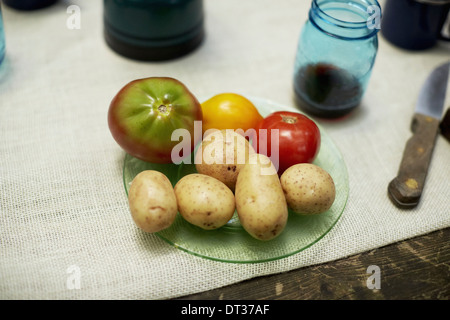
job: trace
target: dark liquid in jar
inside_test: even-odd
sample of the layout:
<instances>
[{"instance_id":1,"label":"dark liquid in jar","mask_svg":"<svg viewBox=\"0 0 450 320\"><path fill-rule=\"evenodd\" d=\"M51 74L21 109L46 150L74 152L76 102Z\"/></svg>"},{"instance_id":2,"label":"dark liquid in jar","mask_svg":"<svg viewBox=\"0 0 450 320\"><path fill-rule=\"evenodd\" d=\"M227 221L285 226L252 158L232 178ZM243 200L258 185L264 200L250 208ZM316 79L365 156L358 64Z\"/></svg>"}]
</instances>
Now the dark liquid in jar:
<instances>
[{"instance_id":1,"label":"dark liquid in jar","mask_svg":"<svg viewBox=\"0 0 450 320\"><path fill-rule=\"evenodd\" d=\"M362 97L363 90L357 78L345 70L330 64L319 63L308 65L299 69L295 75L294 82L295 95L298 106L306 112L319 117L330 118L335 118L343 116L349 113L359 105Z\"/></svg>"}]
</instances>

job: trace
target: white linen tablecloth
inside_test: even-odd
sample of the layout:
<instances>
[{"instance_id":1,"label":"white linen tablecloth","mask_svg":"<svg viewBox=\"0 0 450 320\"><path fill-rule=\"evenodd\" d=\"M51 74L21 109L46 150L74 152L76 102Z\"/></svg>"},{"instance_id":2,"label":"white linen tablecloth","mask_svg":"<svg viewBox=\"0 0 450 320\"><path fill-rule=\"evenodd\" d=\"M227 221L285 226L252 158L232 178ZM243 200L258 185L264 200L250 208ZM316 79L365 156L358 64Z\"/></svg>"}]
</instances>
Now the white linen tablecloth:
<instances>
[{"instance_id":1,"label":"white linen tablecloth","mask_svg":"<svg viewBox=\"0 0 450 320\"><path fill-rule=\"evenodd\" d=\"M193 53L178 60L154 63L134 61L115 54L103 41L102 1L61 1L52 7L32 12L19 12L3 5L7 52L7 58L1 69L0 98L0 299L166 299L209 290L259 276L277 273L334 260L450 226L450 144L442 136L438 137L422 200L417 208L407 211L396 209L387 197L387 185L397 172L406 140L410 137L409 127L419 89L431 69L450 58L449 49L442 44L430 50L414 53L401 50L386 42L380 34L379 54L362 107L344 121L320 121L342 153L348 168L350 190L347 206L336 226L319 242L298 254L272 262L249 264L234 264L213 261L194 256L172 247L156 236L140 232L132 222L122 181L122 168L124 153L111 137L105 117L111 99L120 88L131 80L151 76L172 76L183 82L200 98L223 92L233 92L267 99L292 107L292 76L298 36L307 16L310 1L229 0L225 1L205 0L206 29L207 35L201 47ZM69 15L66 10L71 3L80 6L81 29L69 29L66 24Z\"/></svg>"}]
</instances>

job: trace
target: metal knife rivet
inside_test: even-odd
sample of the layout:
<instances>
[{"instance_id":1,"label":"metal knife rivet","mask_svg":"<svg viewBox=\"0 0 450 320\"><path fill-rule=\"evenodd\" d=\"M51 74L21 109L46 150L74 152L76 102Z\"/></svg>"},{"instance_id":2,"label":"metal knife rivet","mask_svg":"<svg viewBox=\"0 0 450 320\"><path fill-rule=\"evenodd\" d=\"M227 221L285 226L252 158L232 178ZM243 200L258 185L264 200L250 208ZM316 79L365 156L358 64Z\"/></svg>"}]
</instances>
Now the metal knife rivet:
<instances>
[{"instance_id":1,"label":"metal knife rivet","mask_svg":"<svg viewBox=\"0 0 450 320\"><path fill-rule=\"evenodd\" d=\"M419 147L417 149L417 154L419 155L423 154L425 150L423 149L425 148Z\"/></svg>"}]
</instances>

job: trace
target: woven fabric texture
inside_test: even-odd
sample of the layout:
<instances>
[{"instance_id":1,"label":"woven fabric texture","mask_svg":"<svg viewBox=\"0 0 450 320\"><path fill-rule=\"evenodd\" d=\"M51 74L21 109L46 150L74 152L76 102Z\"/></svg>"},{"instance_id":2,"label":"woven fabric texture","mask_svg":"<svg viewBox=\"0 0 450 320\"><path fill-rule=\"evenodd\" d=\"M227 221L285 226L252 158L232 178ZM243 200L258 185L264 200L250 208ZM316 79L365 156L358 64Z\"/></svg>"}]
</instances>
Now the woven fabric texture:
<instances>
[{"instance_id":1,"label":"woven fabric texture","mask_svg":"<svg viewBox=\"0 0 450 320\"><path fill-rule=\"evenodd\" d=\"M155 63L140 62L121 57L106 46L103 36L102 1L70 1L80 7L81 29L69 29L66 22L70 15L66 10L69 4L63 1L49 8L33 12L19 12L3 6L7 51L7 57L1 69L0 94L0 299L166 299L209 290L255 277L277 273L342 258L450 226L450 144L442 137L438 137L421 204L410 211L396 209L387 197L387 184L396 175L405 143L411 134L409 127L419 89L430 70L449 58L449 49L442 46L420 53L408 53L393 47L380 36L380 49L363 105L345 120L320 122L341 151L348 169L350 191L347 206L335 227L319 242L298 254L271 262L251 264L234 264L213 261L194 256L173 247L154 235L141 233L132 222L122 179L124 153L111 137L106 120L109 103L116 92L129 81L150 76L172 76L183 82L200 98L223 92L232 92L269 99L292 107L292 72L298 37L309 8L308 1L229 0L225 1L205 1L206 39L198 50L178 60Z\"/></svg>"}]
</instances>

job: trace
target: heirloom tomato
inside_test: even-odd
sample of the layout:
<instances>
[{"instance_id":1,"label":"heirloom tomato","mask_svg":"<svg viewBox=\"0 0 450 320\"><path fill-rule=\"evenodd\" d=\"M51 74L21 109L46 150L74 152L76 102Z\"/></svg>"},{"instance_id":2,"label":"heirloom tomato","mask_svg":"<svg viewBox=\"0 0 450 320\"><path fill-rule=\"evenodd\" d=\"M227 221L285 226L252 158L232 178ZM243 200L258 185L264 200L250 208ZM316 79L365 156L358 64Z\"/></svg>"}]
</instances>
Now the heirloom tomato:
<instances>
[{"instance_id":1,"label":"heirloom tomato","mask_svg":"<svg viewBox=\"0 0 450 320\"><path fill-rule=\"evenodd\" d=\"M194 121L202 121L202 112L200 103L185 85L176 79L167 77L151 77L132 81L123 87L116 95L111 102L108 113L108 124L113 137L120 146L129 154L144 161L155 163L172 163L171 154L173 148L180 142L176 140L172 142L172 133L177 129L186 129L190 136L191 153L195 146Z\"/></svg>"},{"instance_id":2,"label":"heirloom tomato","mask_svg":"<svg viewBox=\"0 0 450 320\"><path fill-rule=\"evenodd\" d=\"M302 163L312 163L316 157L320 149L321 137L319 128L311 119L304 115L299 113L286 111L279 111L271 114L266 117L260 122L257 130L258 138L256 148L258 152L270 157L275 166L278 170L280 176L286 169L295 164ZM271 130L278 129L278 138L274 131Z\"/></svg>"}]
</instances>

